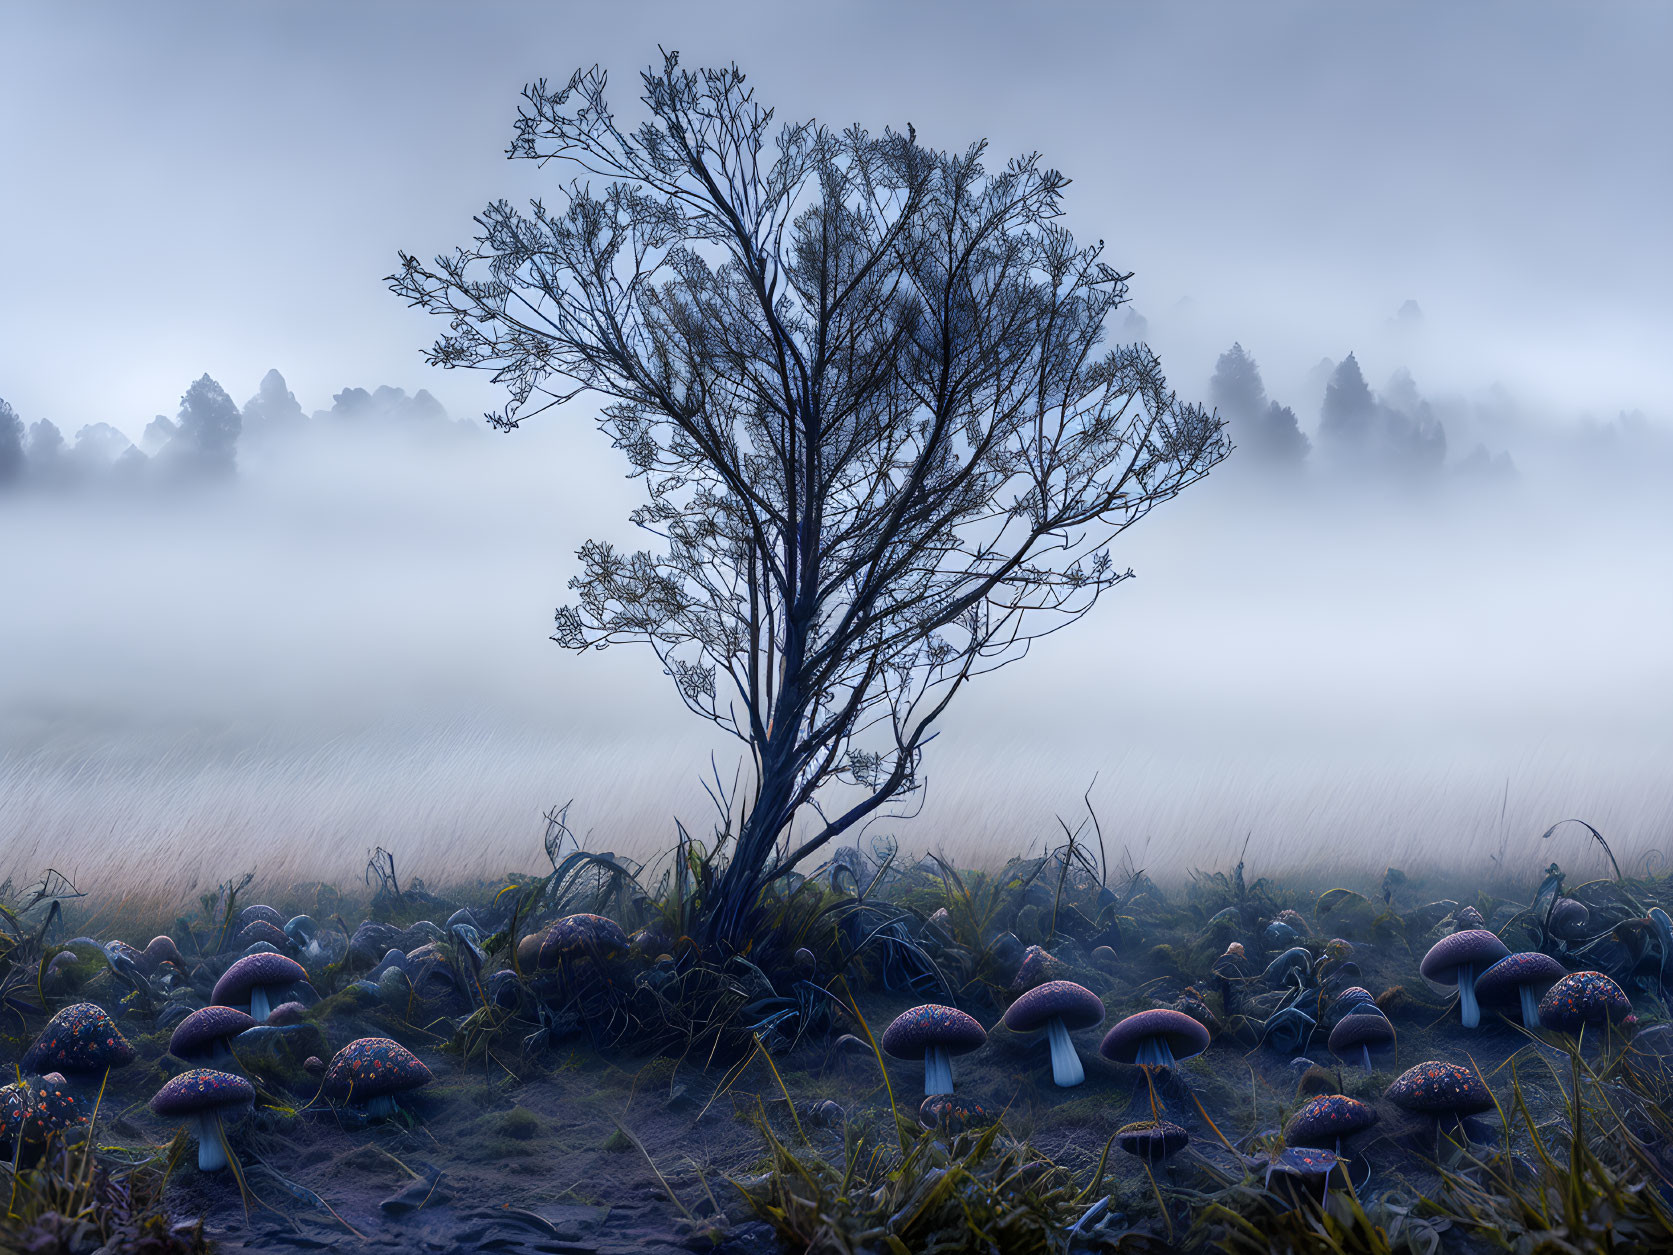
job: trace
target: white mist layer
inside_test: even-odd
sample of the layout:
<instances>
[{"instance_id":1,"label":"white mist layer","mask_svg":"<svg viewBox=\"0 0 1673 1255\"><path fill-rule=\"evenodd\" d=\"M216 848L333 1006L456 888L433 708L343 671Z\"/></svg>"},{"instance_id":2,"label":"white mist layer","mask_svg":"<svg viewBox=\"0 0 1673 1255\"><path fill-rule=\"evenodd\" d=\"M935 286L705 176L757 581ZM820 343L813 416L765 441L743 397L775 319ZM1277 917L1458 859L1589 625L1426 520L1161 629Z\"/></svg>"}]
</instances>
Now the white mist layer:
<instances>
[{"instance_id":1,"label":"white mist layer","mask_svg":"<svg viewBox=\"0 0 1673 1255\"><path fill-rule=\"evenodd\" d=\"M583 538L635 541L624 515L636 499L611 451L580 422L556 420L545 429L427 449L375 437L311 439L281 457L247 456L240 482L210 494L0 499L1 557L0 871L26 881L52 865L86 889L190 891L255 868L264 884L358 879L371 846L395 851L400 874L440 884L541 867L541 812L574 797L570 820L591 846L650 860L670 845L675 815L700 834L714 815L700 785L712 751L729 787L739 752L683 711L648 651L630 646L576 658L545 639ZM1443 479L1423 493L1311 475L1290 495L1224 472L1145 518L1114 551L1139 577L1115 589L1091 615L956 701L925 759L929 788L918 817L877 821L906 851L943 850L964 865L991 864L1060 839L1055 815L1077 824L1089 782L1109 856L1165 880L1235 864L1247 844L1248 875L1374 878L1390 863L1416 874L1509 872L1529 878L1553 858L1577 876L1608 872L1600 851L1573 825L1546 843L1537 834L1570 815L1598 825L1629 872L1668 847L1673 755L1673 590L1665 444L1579 461L1558 437L1525 427L1509 443L1525 473L1511 485Z\"/></svg>"}]
</instances>

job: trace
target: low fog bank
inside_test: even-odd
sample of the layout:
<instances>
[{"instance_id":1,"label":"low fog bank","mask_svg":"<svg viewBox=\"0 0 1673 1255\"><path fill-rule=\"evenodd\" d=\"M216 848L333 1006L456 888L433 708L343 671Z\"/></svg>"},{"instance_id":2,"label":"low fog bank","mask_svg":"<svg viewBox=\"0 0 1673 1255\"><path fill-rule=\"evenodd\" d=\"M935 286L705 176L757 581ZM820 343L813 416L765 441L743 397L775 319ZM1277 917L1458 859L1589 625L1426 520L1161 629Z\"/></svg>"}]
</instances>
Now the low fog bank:
<instances>
[{"instance_id":1,"label":"low fog bank","mask_svg":"<svg viewBox=\"0 0 1673 1255\"><path fill-rule=\"evenodd\" d=\"M1431 873L1536 872L1554 857L1577 874L1599 871L1599 854L1572 829L1543 844L1537 834L1570 815L1599 825L1627 867L1669 846L1673 595L1665 561L1673 535L1673 438L1658 417L1545 413L1506 388L1431 393L1386 353L1263 356L1221 344L1200 381L1175 374L1181 392L1218 403L1240 447L1226 466L1124 536L1114 557L1137 573L1079 623L960 699L929 752L921 814L874 823L908 850L942 849L964 863L999 863L1079 822L1088 783L1110 852L1164 880L1235 863L1247 838L1250 875L1375 876L1389 863ZM614 450L576 413L503 436L454 419L427 393L348 389L310 414L270 375L240 409L231 465L186 467L193 395L126 482L119 454L78 478L43 478L26 462L1 493L0 632L11 660L0 676L0 873L28 879L55 865L84 888L178 892L255 867L265 882L357 878L372 845L395 851L402 872L436 883L540 865L541 812L573 798L572 822L595 846L649 860L669 845L675 815L700 832L714 816L698 780L714 764L729 785L739 754L686 714L645 650L571 656L545 639L583 538L637 543L625 514L639 499ZM191 388L231 422L202 379Z\"/></svg>"}]
</instances>

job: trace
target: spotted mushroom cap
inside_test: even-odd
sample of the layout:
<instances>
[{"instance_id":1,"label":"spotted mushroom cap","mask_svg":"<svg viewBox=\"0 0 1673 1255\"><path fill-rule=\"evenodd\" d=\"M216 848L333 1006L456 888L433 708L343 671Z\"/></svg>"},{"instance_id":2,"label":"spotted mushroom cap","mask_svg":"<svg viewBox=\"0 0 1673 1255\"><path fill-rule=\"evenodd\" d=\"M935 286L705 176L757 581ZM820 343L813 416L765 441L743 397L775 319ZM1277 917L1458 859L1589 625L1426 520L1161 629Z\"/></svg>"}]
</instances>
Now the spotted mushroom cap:
<instances>
[{"instance_id":1,"label":"spotted mushroom cap","mask_svg":"<svg viewBox=\"0 0 1673 1255\"><path fill-rule=\"evenodd\" d=\"M1458 984L1457 968L1473 964L1478 973L1509 954L1508 947L1493 933L1484 929L1465 929L1443 938L1430 948L1420 965L1421 974L1427 979L1439 984Z\"/></svg>"},{"instance_id":2,"label":"spotted mushroom cap","mask_svg":"<svg viewBox=\"0 0 1673 1255\"><path fill-rule=\"evenodd\" d=\"M290 944L290 939L279 926L264 919L255 919L239 929L231 943L231 948L241 950L260 942L264 942L278 950Z\"/></svg>"},{"instance_id":3,"label":"spotted mushroom cap","mask_svg":"<svg viewBox=\"0 0 1673 1255\"><path fill-rule=\"evenodd\" d=\"M595 914L581 913L559 919L547 929L541 940L538 955L538 967L553 968L566 961L589 959L600 961L615 958L628 950L627 938L617 923L607 917Z\"/></svg>"},{"instance_id":4,"label":"spotted mushroom cap","mask_svg":"<svg viewBox=\"0 0 1673 1255\"><path fill-rule=\"evenodd\" d=\"M921 1126L929 1129L942 1128L951 1133L982 1127L992 1123L995 1117L985 1106L974 1100L949 1094L937 1094L925 1097L918 1110L918 1121Z\"/></svg>"},{"instance_id":5,"label":"spotted mushroom cap","mask_svg":"<svg viewBox=\"0 0 1673 1255\"><path fill-rule=\"evenodd\" d=\"M1100 997L1074 981L1058 980L1036 986L1023 994L1008 1008L1003 1018L1004 1025L1014 1032L1027 1033L1042 1029L1053 1019L1060 1019L1070 1031L1092 1028L1105 1019L1105 1009Z\"/></svg>"},{"instance_id":6,"label":"spotted mushroom cap","mask_svg":"<svg viewBox=\"0 0 1673 1255\"><path fill-rule=\"evenodd\" d=\"M886 1028L881 1041L882 1049L895 1058L920 1059L931 1046L939 1046L950 1055L961 1055L979 1048L986 1040L985 1030L973 1017L952 1007L936 1004L927 1004L904 1011Z\"/></svg>"},{"instance_id":7,"label":"spotted mushroom cap","mask_svg":"<svg viewBox=\"0 0 1673 1255\"><path fill-rule=\"evenodd\" d=\"M1512 953L1499 960L1477 977L1475 985L1476 997L1481 1003L1491 1005L1508 1004L1518 1000L1520 986L1547 988L1567 975L1567 969L1551 956L1536 951Z\"/></svg>"},{"instance_id":8,"label":"spotted mushroom cap","mask_svg":"<svg viewBox=\"0 0 1673 1255\"><path fill-rule=\"evenodd\" d=\"M197 1010L186 1016L174 1030L169 1043L169 1053L183 1059L210 1053L216 1041L230 1042L231 1038L255 1026L256 1022L251 1016L233 1007L224 1005L211 1005Z\"/></svg>"},{"instance_id":9,"label":"spotted mushroom cap","mask_svg":"<svg viewBox=\"0 0 1673 1255\"><path fill-rule=\"evenodd\" d=\"M150 1108L156 1115L167 1118L191 1116L217 1108L242 1107L253 1102L255 1089L244 1077L212 1069L198 1068L180 1074L164 1085L151 1100Z\"/></svg>"},{"instance_id":10,"label":"spotted mushroom cap","mask_svg":"<svg viewBox=\"0 0 1673 1255\"><path fill-rule=\"evenodd\" d=\"M1609 1020L1619 1022L1632 1014L1631 1003L1619 985L1609 977L1599 972L1585 971L1570 974L1557 981L1538 1004L1540 1024L1547 1029L1572 1032L1586 1025L1597 1025Z\"/></svg>"},{"instance_id":11,"label":"spotted mushroom cap","mask_svg":"<svg viewBox=\"0 0 1673 1255\"><path fill-rule=\"evenodd\" d=\"M1333 1150L1300 1146L1287 1146L1280 1152L1271 1156L1265 1165L1273 1172L1296 1178L1316 1180L1327 1176L1342 1160Z\"/></svg>"},{"instance_id":12,"label":"spotted mushroom cap","mask_svg":"<svg viewBox=\"0 0 1673 1255\"><path fill-rule=\"evenodd\" d=\"M256 904L243 908L237 920L237 928L242 929L252 922L259 920L270 924L276 928L281 928L285 920L276 909L266 905Z\"/></svg>"},{"instance_id":13,"label":"spotted mushroom cap","mask_svg":"<svg viewBox=\"0 0 1673 1255\"><path fill-rule=\"evenodd\" d=\"M24 1070L32 1072L59 1071L77 1073L93 1073L124 1066L135 1058L134 1048L123 1036L110 1016L97 1004L82 1002L66 1007L53 1017L21 1060Z\"/></svg>"},{"instance_id":14,"label":"spotted mushroom cap","mask_svg":"<svg viewBox=\"0 0 1673 1255\"><path fill-rule=\"evenodd\" d=\"M211 1001L216 1004L227 1005L248 1001L250 990L257 987L281 987L307 980L307 972L299 963L285 956L273 953L259 953L246 956L235 961L218 980L212 992Z\"/></svg>"},{"instance_id":15,"label":"spotted mushroom cap","mask_svg":"<svg viewBox=\"0 0 1673 1255\"><path fill-rule=\"evenodd\" d=\"M389 1038L367 1037L349 1043L334 1055L325 1073L323 1089L327 1097L357 1101L421 1087L432 1079L430 1071L424 1063L403 1046Z\"/></svg>"},{"instance_id":16,"label":"spotted mushroom cap","mask_svg":"<svg viewBox=\"0 0 1673 1255\"><path fill-rule=\"evenodd\" d=\"M72 1094L66 1091L66 1080L62 1075L54 1073L32 1082L26 1080L0 1087L0 1152L10 1159L19 1145L35 1146L45 1141L47 1135L89 1123L88 1117Z\"/></svg>"},{"instance_id":17,"label":"spotted mushroom cap","mask_svg":"<svg viewBox=\"0 0 1673 1255\"><path fill-rule=\"evenodd\" d=\"M1169 1008L1156 1008L1127 1016L1111 1028L1100 1045L1100 1054L1106 1059L1130 1064L1135 1062L1140 1044L1147 1039L1160 1037L1166 1039L1170 1050L1177 1060L1203 1053L1211 1043L1208 1029L1198 1021L1185 1013Z\"/></svg>"},{"instance_id":18,"label":"spotted mushroom cap","mask_svg":"<svg viewBox=\"0 0 1673 1255\"><path fill-rule=\"evenodd\" d=\"M1284 1129L1285 1141L1291 1145L1309 1147L1331 1147L1339 1140L1364 1130L1377 1122L1379 1117L1375 1109L1367 1104L1342 1094L1326 1094L1313 1097L1298 1110Z\"/></svg>"},{"instance_id":19,"label":"spotted mushroom cap","mask_svg":"<svg viewBox=\"0 0 1673 1255\"><path fill-rule=\"evenodd\" d=\"M1418 1064L1401 1074L1386 1091L1386 1098L1406 1110L1423 1114L1463 1116L1477 1114L1493 1108L1494 1103L1488 1088L1473 1070L1454 1064L1432 1060Z\"/></svg>"},{"instance_id":20,"label":"spotted mushroom cap","mask_svg":"<svg viewBox=\"0 0 1673 1255\"><path fill-rule=\"evenodd\" d=\"M1188 1132L1180 1126L1164 1120L1148 1120L1128 1124L1118 1129L1115 1135L1117 1145L1124 1151L1150 1163L1159 1162L1183 1149L1191 1141Z\"/></svg>"}]
</instances>

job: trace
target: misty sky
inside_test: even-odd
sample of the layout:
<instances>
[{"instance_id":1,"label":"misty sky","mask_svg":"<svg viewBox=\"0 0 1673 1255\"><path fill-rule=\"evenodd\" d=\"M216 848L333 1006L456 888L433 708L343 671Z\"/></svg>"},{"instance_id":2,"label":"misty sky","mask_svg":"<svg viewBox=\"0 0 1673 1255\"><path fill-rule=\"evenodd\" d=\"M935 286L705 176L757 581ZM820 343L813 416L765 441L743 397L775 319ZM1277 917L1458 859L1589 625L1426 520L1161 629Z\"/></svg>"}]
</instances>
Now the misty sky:
<instances>
[{"instance_id":1,"label":"misty sky","mask_svg":"<svg viewBox=\"0 0 1673 1255\"><path fill-rule=\"evenodd\" d=\"M1665 223L1673 195L1673 9L1660 5L752 5L40 4L0 8L8 103L0 117L0 393L26 422L111 423L132 438L207 371L241 404L275 366L308 412L347 386L426 388L460 418L503 403L484 377L428 370L418 356L439 329L386 291L400 247L426 256L465 242L484 203L539 195L551 177L503 157L523 83L598 62L610 69L618 111L636 118L637 72L666 45L692 66L735 59L780 117L905 126L941 147L988 138L995 159L1033 148L1071 176L1069 226L1108 245L1176 388L1203 398L1216 357L1237 339L1259 360L1268 392L1314 431L1324 384L1315 365L1354 352L1378 392L1404 367L1447 422L1449 468L1478 440L1515 460L1514 484L1415 492L1318 485L1296 495L1215 481L1143 521L1117 560L1139 571L1085 623L969 697L933 750L925 841L1039 839L1098 771L1104 821L1122 815L1134 843L1189 838L1213 862L1255 828L1296 860L1357 824L1358 861L1497 831L1501 804L1524 833L1576 812L1616 824L1637 851L1666 845L1671 752L1673 472L1673 246ZM436 450L317 439L287 459L242 458L239 484L192 501L0 504L0 627L15 665L0 673L0 767L12 782L0 812L20 863L75 837L169 839L184 828L254 831L278 813L300 840L337 847L464 836L511 861L546 804L595 789L578 803L618 846L654 847L676 805L692 820L705 742L635 650L574 659L544 639L581 539L632 540L620 467L579 410L533 431ZM1626 409L1647 416L1649 436L1582 439ZM415 780L454 782L411 810Z\"/></svg>"}]
</instances>

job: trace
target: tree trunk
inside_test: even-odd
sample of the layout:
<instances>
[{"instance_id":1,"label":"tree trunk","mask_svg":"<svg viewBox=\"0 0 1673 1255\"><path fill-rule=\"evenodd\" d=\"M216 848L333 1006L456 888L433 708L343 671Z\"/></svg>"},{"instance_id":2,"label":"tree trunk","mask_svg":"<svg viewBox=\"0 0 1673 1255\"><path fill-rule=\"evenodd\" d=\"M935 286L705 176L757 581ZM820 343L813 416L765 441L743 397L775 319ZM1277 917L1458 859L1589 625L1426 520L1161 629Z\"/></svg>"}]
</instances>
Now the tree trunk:
<instances>
[{"instance_id":1,"label":"tree trunk","mask_svg":"<svg viewBox=\"0 0 1673 1255\"><path fill-rule=\"evenodd\" d=\"M763 884L767 864L776 849L778 839L790 819L790 803L795 787L795 775L782 752L764 755L762 787L718 883L705 928L705 945L723 944L741 952L749 943L755 903Z\"/></svg>"}]
</instances>

